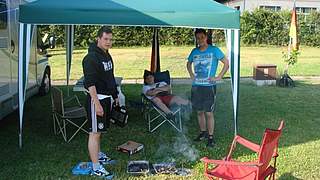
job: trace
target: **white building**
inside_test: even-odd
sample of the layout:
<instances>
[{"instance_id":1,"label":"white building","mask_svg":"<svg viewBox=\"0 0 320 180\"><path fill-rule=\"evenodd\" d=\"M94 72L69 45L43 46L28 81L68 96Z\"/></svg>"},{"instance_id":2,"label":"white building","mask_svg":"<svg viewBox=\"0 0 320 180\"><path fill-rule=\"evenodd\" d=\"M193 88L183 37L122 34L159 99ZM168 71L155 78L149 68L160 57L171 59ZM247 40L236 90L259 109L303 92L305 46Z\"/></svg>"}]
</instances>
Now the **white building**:
<instances>
[{"instance_id":1,"label":"white building","mask_svg":"<svg viewBox=\"0 0 320 180\"><path fill-rule=\"evenodd\" d=\"M276 11L285 10L291 10L293 6L294 2L294 0L226 0L222 2L228 6L240 10L242 13L244 10L248 11L252 11L257 8L263 8ZM296 5L297 13L302 13L307 14L315 10L320 11L320 0L296 0Z\"/></svg>"}]
</instances>

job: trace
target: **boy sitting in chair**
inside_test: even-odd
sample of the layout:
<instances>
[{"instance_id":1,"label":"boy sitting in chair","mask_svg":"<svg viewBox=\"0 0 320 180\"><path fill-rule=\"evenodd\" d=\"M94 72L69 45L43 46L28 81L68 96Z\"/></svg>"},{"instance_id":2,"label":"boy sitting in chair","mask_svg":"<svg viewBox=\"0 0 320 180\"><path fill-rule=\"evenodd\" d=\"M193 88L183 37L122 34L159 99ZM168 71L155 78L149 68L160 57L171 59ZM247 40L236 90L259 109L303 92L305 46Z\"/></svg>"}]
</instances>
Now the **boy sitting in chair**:
<instances>
[{"instance_id":1,"label":"boy sitting in chair","mask_svg":"<svg viewBox=\"0 0 320 180\"><path fill-rule=\"evenodd\" d=\"M168 119L173 119L174 117L174 113L167 107L169 107L174 104L179 106L183 105L187 106L191 105L189 101L177 96L171 94L171 87L166 82L162 81L155 83L154 76L154 74L148 71L145 71L144 75L144 79L143 94L149 99L165 113Z\"/></svg>"}]
</instances>

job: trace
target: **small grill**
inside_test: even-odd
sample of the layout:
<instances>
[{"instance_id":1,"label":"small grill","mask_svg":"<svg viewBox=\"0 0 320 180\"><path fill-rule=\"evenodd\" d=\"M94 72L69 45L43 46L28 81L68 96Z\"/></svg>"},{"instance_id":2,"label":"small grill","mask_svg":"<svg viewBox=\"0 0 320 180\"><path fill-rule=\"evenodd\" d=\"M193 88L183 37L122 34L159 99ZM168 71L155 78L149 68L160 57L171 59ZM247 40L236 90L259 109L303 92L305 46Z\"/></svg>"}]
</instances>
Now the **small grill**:
<instances>
[{"instance_id":1,"label":"small grill","mask_svg":"<svg viewBox=\"0 0 320 180\"><path fill-rule=\"evenodd\" d=\"M128 164L127 169L127 173L135 175L144 175L148 173L149 173L149 162L147 161L129 161Z\"/></svg>"},{"instance_id":2,"label":"small grill","mask_svg":"<svg viewBox=\"0 0 320 180\"><path fill-rule=\"evenodd\" d=\"M175 166L175 163L156 163L158 164L153 164L153 167L156 173L159 174L175 174L177 170Z\"/></svg>"}]
</instances>

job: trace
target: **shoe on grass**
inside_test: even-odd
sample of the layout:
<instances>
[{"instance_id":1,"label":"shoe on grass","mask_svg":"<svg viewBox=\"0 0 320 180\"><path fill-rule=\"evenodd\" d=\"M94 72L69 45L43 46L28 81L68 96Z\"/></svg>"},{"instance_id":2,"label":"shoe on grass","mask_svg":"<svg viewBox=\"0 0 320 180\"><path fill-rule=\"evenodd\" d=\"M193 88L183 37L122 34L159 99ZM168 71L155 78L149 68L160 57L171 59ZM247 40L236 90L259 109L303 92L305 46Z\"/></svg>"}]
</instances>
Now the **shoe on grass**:
<instances>
[{"instance_id":1,"label":"shoe on grass","mask_svg":"<svg viewBox=\"0 0 320 180\"><path fill-rule=\"evenodd\" d=\"M100 156L98 160L100 164L105 165L110 165L118 163L117 162L117 161L107 156L102 156L101 158Z\"/></svg>"},{"instance_id":2,"label":"shoe on grass","mask_svg":"<svg viewBox=\"0 0 320 180\"><path fill-rule=\"evenodd\" d=\"M213 137L213 135L209 135L208 138L207 148L208 147L214 147L215 143L215 141Z\"/></svg>"},{"instance_id":3,"label":"shoe on grass","mask_svg":"<svg viewBox=\"0 0 320 180\"><path fill-rule=\"evenodd\" d=\"M94 170L92 170L91 175L99 177L110 180L112 179L114 175L106 170L101 164L98 169Z\"/></svg>"},{"instance_id":4,"label":"shoe on grass","mask_svg":"<svg viewBox=\"0 0 320 180\"><path fill-rule=\"evenodd\" d=\"M194 141L198 142L203 140L208 137L208 135L206 131L201 131L199 135L194 139Z\"/></svg>"}]
</instances>

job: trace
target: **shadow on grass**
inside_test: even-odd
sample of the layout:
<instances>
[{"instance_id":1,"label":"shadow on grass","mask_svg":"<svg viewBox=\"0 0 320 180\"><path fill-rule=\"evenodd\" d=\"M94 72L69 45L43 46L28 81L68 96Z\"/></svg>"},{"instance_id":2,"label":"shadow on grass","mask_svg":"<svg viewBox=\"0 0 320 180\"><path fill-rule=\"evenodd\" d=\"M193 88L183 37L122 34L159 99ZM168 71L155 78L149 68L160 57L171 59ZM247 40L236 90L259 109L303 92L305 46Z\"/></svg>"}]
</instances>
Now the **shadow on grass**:
<instances>
[{"instance_id":1,"label":"shadow on grass","mask_svg":"<svg viewBox=\"0 0 320 180\"><path fill-rule=\"evenodd\" d=\"M303 180L300 178L296 178L296 177L291 174L293 173L285 173L281 175L278 179L279 180Z\"/></svg>"},{"instance_id":2,"label":"shadow on grass","mask_svg":"<svg viewBox=\"0 0 320 180\"><path fill-rule=\"evenodd\" d=\"M128 160L148 160L153 163L169 161L175 161L177 165L193 169L196 177L202 177L203 165L198 161L201 157L206 156L216 159L220 159L225 156L233 138L234 132L230 84L229 82L221 85L218 89L218 93L215 116L216 125L215 130L215 135L217 143L215 147L211 149L206 148L206 142L195 143L192 140L199 132L195 113L191 114L190 119L184 121L184 134L177 133L172 127L166 124L162 126L152 134L147 131L147 124L143 119L140 109L128 106L129 116L128 125L123 128L112 125L108 132L102 135L101 149L108 152L111 157L117 159L119 163L115 166L108 166L108 169L116 173L119 179L129 179L125 172ZM54 136L53 131L50 94L43 97L35 96L26 102L23 129L24 145L22 149L18 149L18 116L16 111L0 121L0 146L5 148L0 148L0 159L5 171L0 172L0 176L9 179L35 179L43 177L52 177L64 179L72 178L71 168L80 161L88 161L87 148L87 135L83 133L78 134L70 143L65 143L61 136ZM319 84L312 84L308 82L299 82L295 88L289 89L274 87L259 87L249 84L241 84L240 89L239 119L238 126L239 134L259 144L265 128L277 128L281 118L285 120L285 128L280 141L280 148L288 147L305 143L311 141L319 140L320 116L318 100L320 96ZM139 153L130 157L115 150L117 146L129 140L145 144L145 153ZM126 97L127 102L131 101L140 102L141 85L123 85L122 90ZM174 93L188 98L190 94L190 85L175 85ZM235 152L234 157L254 158L252 151L242 150ZM283 179L290 178L292 170L286 168L279 177ZM76 95L85 103L85 95L79 91ZM190 153L185 154L178 149L183 149ZM66 92L66 86L58 86L62 89ZM279 163L286 164L291 162L279 161ZM22 162L17 165L15 162ZM195 157L196 161L192 161Z\"/></svg>"}]
</instances>

